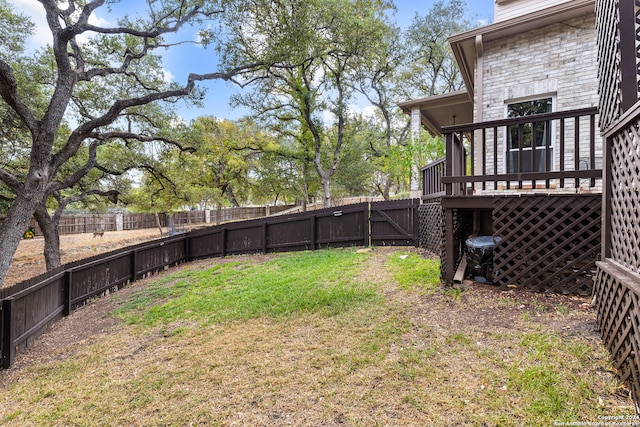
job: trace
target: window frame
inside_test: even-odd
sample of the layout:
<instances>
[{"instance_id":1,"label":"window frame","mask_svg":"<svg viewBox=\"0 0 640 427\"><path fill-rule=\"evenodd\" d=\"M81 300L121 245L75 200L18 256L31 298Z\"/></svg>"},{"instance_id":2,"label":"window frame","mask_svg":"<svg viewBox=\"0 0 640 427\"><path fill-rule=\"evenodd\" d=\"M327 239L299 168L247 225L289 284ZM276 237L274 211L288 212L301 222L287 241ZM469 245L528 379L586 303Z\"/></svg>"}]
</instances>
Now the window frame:
<instances>
[{"instance_id":1,"label":"window frame","mask_svg":"<svg viewBox=\"0 0 640 427\"><path fill-rule=\"evenodd\" d=\"M529 160L526 167L523 163L523 170L520 171L518 165L518 155L513 153L519 153L520 147L512 148L512 126L505 126L503 152L504 158L503 167L504 173L548 172L555 170L555 123L552 121L546 121L541 123L543 127L542 132L536 132L536 139L540 136L540 143L536 143L535 147L536 159L541 155L541 159L545 159L546 143L545 137L549 134L549 145L551 162L549 170L546 169L546 164L542 165L538 161L535 172L533 171L532 156L528 154ZM546 101L550 106L550 111L544 112L556 112L556 95L547 93L528 97L505 100L504 105L504 114L506 118L525 117L530 114L518 115L511 114L511 107L514 105L537 101ZM532 152L532 136L531 125L525 125L524 128L528 128L529 144L524 141L522 150L523 154ZM507 156L513 156L514 162L508 162Z\"/></svg>"}]
</instances>

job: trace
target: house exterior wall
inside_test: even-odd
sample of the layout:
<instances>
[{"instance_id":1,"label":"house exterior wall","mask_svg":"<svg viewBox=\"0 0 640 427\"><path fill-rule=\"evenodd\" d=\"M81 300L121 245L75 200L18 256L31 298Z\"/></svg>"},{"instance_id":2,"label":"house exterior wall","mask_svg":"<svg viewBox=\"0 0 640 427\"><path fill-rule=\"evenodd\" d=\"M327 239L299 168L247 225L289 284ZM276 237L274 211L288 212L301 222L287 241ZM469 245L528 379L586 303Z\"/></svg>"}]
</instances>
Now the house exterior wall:
<instances>
[{"instance_id":1,"label":"house exterior wall","mask_svg":"<svg viewBox=\"0 0 640 427\"><path fill-rule=\"evenodd\" d=\"M553 97L554 101L553 111L561 111L598 106L597 81L597 57L595 15L588 15L484 44L482 65L483 77L482 100L475 99L474 120L478 121L478 101L482 103L482 121L498 120L506 118L506 104L539 98ZM498 173L506 173L505 160L506 137L500 128L498 138ZM579 156L588 159L589 147L588 129L589 122L580 123L583 144ZM599 134L596 138L596 167L601 166L602 145ZM565 151L566 170L573 170L573 149ZM573 129L571 124L565 128L568 146L573 146ZM493 165L494 153L489 150L485 155L487 165ZM559 152L554 148L554 170L559 170ZM480 172L479 167L483 152L476 151L476 171ZM556 141L559 137L559 129L553 129ZM487 137L492 140L493 136L489 130Z\"/></svg>"},{"instance_id":2,"label":"house exterior wall","mask_svg":"<svg viewBox=\"0 0 640 427\"><path fill-rule=\"evenodd\" d=\"M524 15L540 10L570 1L571 0L495 0L494 15L495 22L498 22Z\"/></svg>"}]
</instances>

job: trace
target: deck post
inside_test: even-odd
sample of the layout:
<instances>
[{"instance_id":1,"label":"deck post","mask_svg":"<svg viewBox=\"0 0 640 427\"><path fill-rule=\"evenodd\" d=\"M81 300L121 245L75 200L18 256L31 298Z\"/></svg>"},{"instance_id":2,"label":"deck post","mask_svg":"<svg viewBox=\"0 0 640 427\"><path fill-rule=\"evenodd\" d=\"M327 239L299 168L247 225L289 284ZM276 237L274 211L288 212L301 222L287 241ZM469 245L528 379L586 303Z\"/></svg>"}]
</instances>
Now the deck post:
<instances>
[{"instance_id":1,"label":"deck post","mask_svg":"<svg viewBox=\"0 0 640 427\"><path fill-rule=\"evenodd\" d=\"M453 141L453 133L451 132L446 133L445 142L446 162L445 167L444 176L450 177L453 176L454 161L453 159L455 154L454 150ZM447 183L445 186L446 195L453 195L453 184Z\"/></svg>"},{"instance_id":2,"label":"deck post","mask_svg":"<svg viewBox=\"0 0 640 427\"><path fill-rule=\"evenodd\" d=\"M634 0L619 0L619 31L621 35L619 48L620 54L620 62L621 84L620 82L621 105L622 113L631 108L638 100L638 73L636 61L636 41L633 35L636 34L635 21L636 14Z\"/></svg>"},{"instance_id":3,"label":"deck post","mask_svg":"<svg viewBox=\"0 0 640 427\"><path fill-rule=\"evenodd\" d=\"M455 262L455 255L453 214L453 208L445 208L445 259L446 267L444 281L446 285L451 285L453 282L456 267Z\"/></svg>"},{"instance_id":4,"label":"deck post","mask_svg":"<svg viewBox=\"0 0 640 427\"><path fill-rule=\"evenodd\" d=\"M602 232L601 247L601 260L605 260L611 256L611 219L612 215L611 198L611 188L609 188L611 181L612 154L611 153L611 141L612 137L609 135L604 135L603 140L603 153L602 176L602 205L601 228Z\"/></svg>"}]
</instances>

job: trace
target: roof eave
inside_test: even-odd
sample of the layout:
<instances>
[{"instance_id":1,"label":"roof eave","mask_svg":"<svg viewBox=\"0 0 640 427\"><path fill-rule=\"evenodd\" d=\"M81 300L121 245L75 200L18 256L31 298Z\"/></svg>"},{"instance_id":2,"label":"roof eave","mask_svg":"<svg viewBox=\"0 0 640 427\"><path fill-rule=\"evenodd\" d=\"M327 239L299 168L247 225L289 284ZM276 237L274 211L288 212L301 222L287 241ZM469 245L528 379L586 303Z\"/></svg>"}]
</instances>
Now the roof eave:
<instances>
[{"instance_id":1,"label":"roof eave","mask_svg":"<svg viewBox=\"0 0 640 427\"><path fill-rule=\"evenodd\" d=\"M473 104L466 90L462 90L455 92L402 102L397 104L404 112L410 115L412 110L417 107L420 111L420 120L423 127L431 134L435 136L441 135L441 126L451 125L451 118L459 117L462 121L457 123L473 122Z\"/></svg>"},{"instance_id":2,"label":"roof eave","mask_svg":"<svg viewBox=\"0 0 640 427\"><path fill-rule=\"evenodd\" d=\"M475 86L474 70L477 57L476 37L481 35L482 43L517 34L591 13L595 14L595 0L575 0L570 2L564 3L537 11L532 13L492 24L450 37L449 41L455 58L470 96L473 97Z\"/></svg>"}]
</instances>

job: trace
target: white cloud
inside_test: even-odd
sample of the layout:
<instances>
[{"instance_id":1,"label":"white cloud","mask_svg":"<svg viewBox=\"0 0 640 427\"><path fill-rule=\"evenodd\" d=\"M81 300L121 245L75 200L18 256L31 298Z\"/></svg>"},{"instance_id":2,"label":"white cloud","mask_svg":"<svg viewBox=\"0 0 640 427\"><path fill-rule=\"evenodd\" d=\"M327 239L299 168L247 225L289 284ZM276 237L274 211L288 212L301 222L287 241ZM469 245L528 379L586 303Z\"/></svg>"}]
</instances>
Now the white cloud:
<instances>
[{"instance_id":1,"label":"white cloud","mask_svg":"<svg viewBox=\"0 0 640 427\"><path fill-rule=\"evenodd\" d=\"M95 13L92 13L89 18L89 24L96 26L102 27L106 27L112 25L111 21L107 19L102 18L95 15Z\"/></svg>"},{"instance_id":2,"label":"white cloud","mask_svg":"<svg viewBox=\"0 0 640 427\"><path fill-rule=\"evenodd\" d=\"M34 32L27 46L29 50L35 50L52 44L53 39L46 20L46 15L43 6L36 0L14 0L9 2L13 7L15 11L29 17L35 25ZM89 23L96 26L108 26L111 22L92 13L89 19ZM78 36L78 40L81 44L85 42L91 37L88 33ZM62 3L60 7L66 7Z\"/></svg>"},{"instance_id":3,"label":"white cloud","mask_svg":"<svg viewBox=\"0 0 640 427\"><path fill-rule=\"evenodd\" d=\"M335 116L331 111L327 110L323 110L322 113L322 120L325 125L330 126L336 123L336 118Z\"/></svg>"},{"instance_id":4,"label":"white cloud","mask_svg":"<svg viewBox=\"0 0 640 427\"><path fill-rule=\"evenodd\" d=\"M162 68L160 72L161 72L163 76L163 80L167 83L170 83L174 81L175 79L175 75L165 68Z\"/></svg>"},{"instance_id":5,"label":"white cloud","mask_svg":"<svg viewBox=\"0 0 640 427\"><path fill-rule=\"evenodd\" d=\"M174 128L175 128L182 125L186 125L188 123L187 122L183 117L179 116L175 116L171 119L170 126Z\"/></svg>"},{"instance_id":6,"label":"white cloud","mask_svg":"<svg viewBox=\"0 0 640 427\"><path fill-rule=\"evenodd\" d=\"M28 49L33 50L43 47L48 44L50 45L53 41L52 36L46 21L46 15L43 6L36 0L17 0L8 2L13 6L15 11L29 17L35 25L34 33L27 45Z\"/></svg>"},{"instance_id":7,"label":"white cloud","mask_svg":"<svg viewBox=\"0 0 640 427\"><path fill-rule=\"evenodd\" d=\"M352 103L348 105L348 117L353 118L359 115L365 118L372 118L376 116L377 112L377 107L370 104L364 104L362 99L358 99L359 103ZM330 126L334 125L337 119L332 111L328 110L323 110L321 113L322 120L325 125Z\"/></svg>"}]
</instances>

